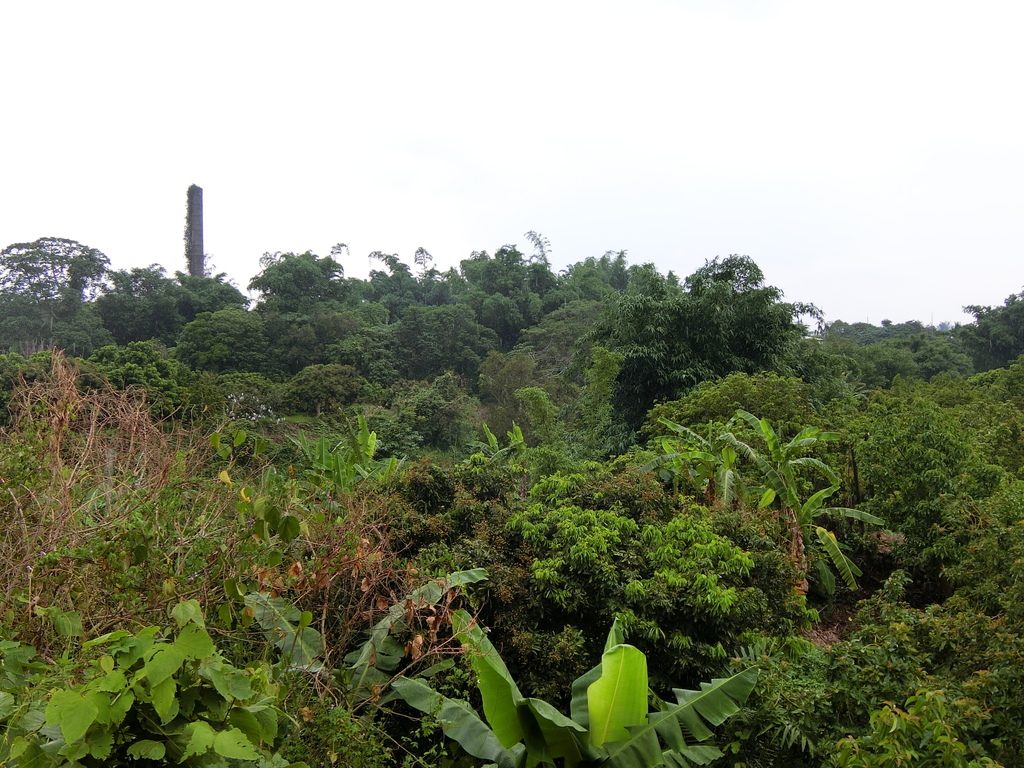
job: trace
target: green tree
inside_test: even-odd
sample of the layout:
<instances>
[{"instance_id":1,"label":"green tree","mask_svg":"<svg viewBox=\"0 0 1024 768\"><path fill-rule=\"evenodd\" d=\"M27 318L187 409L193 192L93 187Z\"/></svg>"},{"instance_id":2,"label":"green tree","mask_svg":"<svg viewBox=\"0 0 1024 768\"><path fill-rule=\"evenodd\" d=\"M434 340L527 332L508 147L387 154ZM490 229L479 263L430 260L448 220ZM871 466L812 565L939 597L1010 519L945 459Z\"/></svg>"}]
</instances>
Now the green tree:
<instances>
[{"instance_id":1,"label":"green tree","mask_svg":"<svg viewBox=\"0 0 1024 768\"><path fill-rule=\"evenodd\" d=\"M661 418L693 428L712 422L724 424L730 421L740 409L756 413L791 435L799 431L813 418L809 386L798 378L781 376L772 372L754 374L735 373L718 380L704 382L682 398L657 405L650 411L643 431L650 435L668 434Z\"/></svg>"},{"instance_id":2,"label":"green tree","mask_svg":"<svg viewBox=\"0 0 1024 768\"><path fill-rule=\"evenodd\" d=\"M370 259L379 260L387 267L387 271L379 270L371 270L367 286L368 298L384 306L392 317L400 317L407 308L415 304L420 304L421 284L413 276L409 267L400 261L397 255L376 251L370 254Z\"/></svg>"},{"instance_id":3,"label":"green tree","mask_svg":"<svg viewBox=\"0 0 1024 768\"><path fill-rule=\"evenodd\" d=\"M399 377L399 360L395 338L397 326L382 324L371 318L357 317L352 324L352 329L329 344L324 352L329 361L353 366L370 383L386 388L394 384ZM360 311L373 306L379 309L383 312L387 312L379 305L367 303L361 306Z\"/></svg>"},{"instance_id":4,"label":"green tree","mask_svg":"<svg viewBox=\"0 0 1024 768\"><path fill-rule=\"evenodd\" d=\"M514 422L522 425L526 423L526 409L521 399L516 396L517 390L538 384L535 376L536 364L531 357L525 354L514 354L508 355L492 350L480 367L479 388L480 397L486 408L484 419L490 428L501 435L511 429Z\"/></svg>"},{"instance_id":5,"label":"green tree","mask_svg":"<svg viewBox=\"0 0 1024 768\"><path fill-rule=\"evenodd\" d=\"M462 304L437 307L414 306L405 310L395 332L396 352L400 373L408 379L428 379L450 370L476 384L480 362L487 353L497 345L494 333L476 321L471 309Z\"/></svg>"},{"instance_id":6,"label":"green tree","mask_svg":"<svg viewBox=\"0 0 1024 768\"><path fill-rule=\"evenodd\" d=\"M870 732L860 737L848 737L839 743L831 762L833 768L900 768L904 766L916 766L920 768L1001 768L1000 764L987 757L975 759L970 756L964 739L948 721L950 714L946 696L940 691L922 690L908 698L903 709L890 702L870 715Z\"/></svg>"},{"instance_id":7,"label":"green tree","mask_svg":"<svg viewBox=\"0 0 1024 768\"><path fill-rule=\"evenodd\" d=\"M354 403L365 383L352 366L336 364L308 366L288 381L284 389L284 405L293 413L303 413L317 418L324 412L337 412L346 406Z\"/></svg>"},{"instance_id":8,"label":"green tree","mask_svg":"<svg viewBox=\"0 0 1024 768\"><path fill-rule=\"evenodd\" d=\"M628 268L625 258L625 252L609 252L599 258L591 257L569 266L565 271L556 288L545 297L545 310L549 312L574 301L601 301L618 291L624 290L628 283Z\"/></svg>"},{"instance_id":9,"label":"green tree","mask_svg":"<svg viewBox=\"0 0 1024 768\"><path fill-rule=\"evenodd\" d=\"M212 313L202 313L182 330L175 351L175 357L193 369L221 373L246 372L268 372L276 367L268 358L268 346L263 318L256 313L237 309L225 309Z\"/></svg>"},{"instance_id":10,"label":"green tree","mask_svg":"<svg viewBox=\"0 0 1024 768\"><path fill-rule=\"evenodd\" d=\"M174 277L179 286L177 304L178 312L185 323L191 322L200 314L206 312L211 313L226 309L245 310L249 305L249 300L235 287L227 282L227 274L221 273L212 277L189 275L178 271Z\"/></svg>"},{"instance_id":11,"label":"green tree","mask_svg":"<svg viewBox=\"0 0 1024 768\"><path fill-rule=\"evenodd\" d=\"M529 354L536 362L539 370L554 376L577 379L582 368L589 362L590 341L586 338L597 322L602 312L602 305L599 301L579 300L560 306L544 316L539 323L524 330L513 352Z\"/></svg>"},{"instance_id":12,"label":"green tree","mask_svg":"<svg viewBox=\"0 0 1024 768\"><path fill-rule=\"evenodd\" d=\"M805 328L796 321L800 315L819 316L812 305L783 303L781 290L765 285L762 271L746 256L734 256L709 261L686 280L684 289L649 266L633 272L629 290L607 308L590 338L624 356L617 384L616 409L630 429L638 430L647 411L658 401L677 399L699 383L737 372L753 373L768 370L784 370Z\"/></svg>"},{"instance_id":13,"label":"green tree","mask_svg":"<svg viewBox=\"0 0 1024 768\"><path fill-rule=\"evenodd\" d=\"M99 250L68 239L47 237L31 242L10 245L0 253L0 346L27 354L56 346L77 354L88 354L95 347L113 341L87 303L95 297L103 284L109 262L108 258Z\"/></svg>"},{"instance_id":14,"label":"green tree","mask_svg":"<svg viewBox=\"0 0 1024 768\"><path fill-rule=\"evenodd\" d=\"M1013 294L1006 299L1003 306L999 307L973 305L963 308L975 317L975 323L958 328L958 335L972 359L975 370L980 372L1005 366L1024 353L1024 294Z\"/></svg>"},{"instance_id":15,"label":"green tree","mask_svg":"<svg viewBox=\"0 0 1024 768\"><path fill-rule=\"evenodd\" d=\"M941 569L957 561L971 540L972 505L994 493L1004 475L999 468L991 464L979 445L977 433L965 427L954 410L943 408L913 388L906 387L875 395L860 427L867 436L856 444L856 459L867 496L863 508L885 519L892 530L901 536L893 545L903 561L924 584L935 588Z\"/></svg>"},{"instance_id":16,"label":"green tree","mask_svg":"<svg viewBox=\"0 0 1024 768\"><path fill-rule=\"evenodd\" d=\"M462 275L469 284L469 289L462 300L474 309L478 321L497 335L500 349L508 351L518 342L521 332L526 328L537 323L542 315L544 294L557 282L545 260L530 263L515 246L506 245L496 251L493 257L482 251L473 253L470 258L460 263Z\"/></svg>"},{"instance_id":17,"label":"green tree","mask_svg":"<svg viewBox=\"0 0 1024 768\"><path fill-rule=\"evenodd\" d=\"M855 576L861 575L859 568L843 553L834 534L825 528L814 524L815 519L826 514L838 514L848 518L880 525L885 524L882 519L861 510L841 507L824 507L825 501L840 488L839 479L831 468L818 459L804 454L819 442L839 439L839 435L812 426L803 430L792 439L784 443L769 422L740 409L736 415L756 431L768 450L761 452L734 438L728 441L734 449L754 463L764 484L759 507L774 510L786 528L789 539L789 553L799 573L807 574L808 559L806 553L811 531L816 534L817 541L849 587L856 588ZM814 469L829 483L804 498L803 484L796 473L804 468ZM835 580L823 560L818 559L818 573L826 592L834 592ZM798 586L799 591L806 592L807 582L805 577Z\"/></svg>"},{"instance_id":18,"label":"green tree","mask_svg":"<svg viewBox=\"0 0 1024 768\"><path fill-rule=\"evenodd\" d=\"M287 253L264 254L260 262L264 270L250 281L249 289L261 292L258 309L263 312L308 314L313 306L328 301L341 301L346 293L346 285L342 279L344 272L342 265L330 257L319 257L309 251L301 254Z\"/></svg>"},{"instance_id":19,"label":"green tree","mask_svg":"<svg viewBox=\"0 0 1024 768\"><path fill-rule=\"evenodd\" d=\"M109 273L109 284L95 302L96 311L106 328L112 333L116 343L123 346L132 342L155 339L166 345L172 345L186 322L179 310L181 287L173 280L164 276L163 268L154 264L147 268L134 268L129 271L121 270Z\"/></svg>"},{"instance_id":20,"label":"green tree","mask_svg":"<svg viewBox=\"0 0 1024 768\"><path fill-rule=\"evenodd\" d=\"M509 647L534 648L569 625L591 642L598 641L609 621L618 616L665 676L692 681L717 671L730 651L755 636L774 633L800 620L803 609L793 595L794 567L767 539L757 543L759 551L748 551L714 530L720 521L707 510L666 491L650 474L633 467L618 474L591 464L541 478L530 490L531 505L525 510L512 512L500 537L513 547L516 560L528 562L531 576L514 602L506 584L496 588L494 599L503 605L489 620L507 634ZM535 690L558 691L571 667L542 667L544 656L537 652L520 672ZM490 551L477 544L471 551L479 553ZM489 568L498 577L497 565Z\"/></svg>"},{"instance_id":21,"label":"green tree","mask_svg":"<svg viewBox=\"0 0 1024 768\"><path fill-rule=\"evenodd\" d=\"M646 465L643 469L657 470L661 479L672 480L676 491L683 489L690 491L710 507L721 509L745 504L747 498L746 485L739 471L738 462L739 455L734 444L736 438L728 431L715 436L713 428L706 438L691 429L662 418L661 425L675 434L659 439L663 455Z\"/></svg>"},{"instance_id":22,"label":"green tree","mask_svg":"<svg viewBox=\"0 0 1024 768\"><path fill-rule=\"evenodd\" d=\"M168 416L181 408L184 388L190 379L190 372L182 363L168 355L165 349L150 341L135 341L121 347L111 345L95 350L88 360L97 366L99 370L115 388L123 390L139 388L145 391L151 410L159 417Z\"/></svg>"},{"instance_id":23,"label":"green tree","mask_svg":"<svg viewBox=\"0 0 1024 768\"><path fill-rule=\"evenodd\" d=\"M479 403L467 395L464 385L454 373L448 372L429 382L410 382L396 392L393 405L396 418L418 434L423 445L442 450L461 449L471 440L475 430L476 415L479 410Z\"/></svg>"}]
</instances>

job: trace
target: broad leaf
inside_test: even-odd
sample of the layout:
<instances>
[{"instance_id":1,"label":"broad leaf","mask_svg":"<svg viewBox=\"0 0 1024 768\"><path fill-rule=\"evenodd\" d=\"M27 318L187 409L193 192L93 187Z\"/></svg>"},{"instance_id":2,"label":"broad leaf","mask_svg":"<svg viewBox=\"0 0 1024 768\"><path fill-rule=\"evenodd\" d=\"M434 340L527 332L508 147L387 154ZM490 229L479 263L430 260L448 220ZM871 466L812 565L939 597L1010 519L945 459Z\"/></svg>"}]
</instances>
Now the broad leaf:
<instances>
[{"instance_id":1,"label":"broad leaf","mask_svg":"<svg viewBox=\"0 0 1024 768\"><path fill-rule=\"evenodd\" d=\"M590 725L587 696L588 687L601 676L602 667L599 663L597 666L575 680L572 685L572 698L570 708L571 719L589 731Z\"/></svg>"},{"instance_id":2,"label":"broad leaf","mask_svg":"<svg viewBox=\"0 0 1024 768\"><path fill-rule=\"evenodd\" d=\"M161 742L150 740L141 740L132 744L127 751L128 756L134 759L142 759L159 761L163 759L166 753L166 746Z\"/></svg>"},{"instance_id":3,"label":"broad leaf","mask_svg":"<svg viewBox=\"0 0 1024 768\"><path fill-rule=\"evenodd\" d=\"M838 489L838 485L832 485L816 492L804 502L800 511L800 520L803 525L809 524L812 518L816 516L827 498L834 494Z\"/></svg>"},{"instance_id":4,"label":"broad leaf","mask_svg":"<svg viewBox=\"0 0 1024 768\"><path fill-rule=\"evenodd\" d=\"M194 599L192 599L178 603L170 613L180 628L191 622L196 624L201 627L205 626L203 614L201 606L198 601Z\"/></svg>"},{"instance_id":5,"label":"broad leaf","mask_svg":"<svg viewBox=\"0 0 1024 768\"><path fill-rule=\"evenodd\" d=\"M219 733L215 736L213 744L214 751L220 756L242 760L257 760L259 755L241 730L232 727L225 731Z\"/></svg>"},{"instance_id":6,"label":"broad leaf","mask_svg":"<svg viewBox=\"0 0 1024 768\"><path fill-rule=\"evenodd\" d=\"M466 702L447 698L436 692L420 680L409 678L399 678L393 682L393 687L404 700L418 710L430 714L438 719L446 736L456 741L470 754L481 759L493 761L499 768L521 768L525 763L525 750L520 751L518 757L501 743L491 728L486 725Z\"/></svg>"},{"instance_id":7,"label":"broad leaf","mask_svg":"<svg viewBox=\"0 0 1024 768\"><path fill-rule=\"evenodd\" d=\"M851 590L857 589L856 576L863 575L860 570L841 550L834 534L826 529L816 525L816 532L819 540L836 568Z\"/></svg>"},{"instance_id":8,"label":"broad leaf","mask_svg":"<svg viewBox=\"0 0 1024 768\"><path fill-rule=\"evenodd\" d=\"M507 749L521 741L525 742L528 754L543 760L565 758L571 766L580 759L580 738L574 734L584 735L586 729L561 713L549 704L539 699L524 699L503 661L483 631L466 611L460 610L453 613L453 628L456 635L469 649L473 666L478 676L478 687L482 696L486 719L502 746Z\"/></svg>"},{"instance_id":9,"label":"broad leaf","mask_svg":"<svg viewBox=\"0 0 1024 768\"><path fill-rule=\"evenodd\" d=\"M600 746L609 741L616 741L628 738L627 727L642 724L646 721L648 680L646 656L632 645L617 645L602 656L600 677L587 690L590 735L593 746Z\"/></svg>"},{"instance_id":10,"label":"broad leaf","mask_svg":"<svg viewBox=\"0 0 1024 768\"><path fill-rule=\"evenodd\" d=\"M194 756L200 756L207 752L213 745L216 733L208 723L200 720L188 724L185 729L185 733L188 737L188 742L179 762L183 762L188 758Z\"/></svg>"},{"instance_id":11,"label":"broad leaf","mask_svg":"<svg viewBox=\"0 0 1024 768\"><path fill-rule=\"evenodd\" d=\"M151 687L150 699L154 708L161 719L161 723L167 723L177 715L179 707L179 703L175 695L177 688L174 678L168 676L160 684Z\"/></svg>"},{"instance_id":12,"label":"broad leaf","mask_svg":"<svg viewBox=\"0 0 1024 768\"><path fill-rule=\"evenodd\" d=\"M324 646L321 634L311 627L299 627L302 613L288 600L280 597L272 597L264 593L251 593L245 596L245 604L253 610L254 617L263 629L268 639L272 641L292 667L306 669L318 667L317 659L323 654Z\"/></svg>"},{"instance_id":13,"label":"broad leaf","mask_svg":"<svg viewBox=\"0 0 1024 768\"><path fill-rule=\"evenodd\" d=\"M701 684L701 691L674 689L677 700L676 704L663 704L663 711L649 715L647 724L629 727L629 739L608 744L609 759L603 765L609 768L632 768L662 764L662 752L658 738L675 732L675 725L668 721L675 718L697 740L707 738L711 733L703 721L716 725L738 712L741 704L749 695L760 671L756 669L748 669L732 677ZM670 739L678 745L678 741L671 735Z\"/></svg>"},{"instance_id":14,"label":"broad leaf","mask_svg":"<svg viewBox=\"0 0 1024 768\"><path fill-rule=\"evenodd\" d=\"M96 718L98 710L94 703L80 694L69 690L58 690L53 693L46 709L46 725L60 725L61 733L67 743L72 743L83 737Z\"/></svg>"},{"instance_id":15,"label":"broad leaf","mask_svg":"<svg viewBox=\"0 0 1024 768\"><path fill-rule=\"evenodd\" d=\"M617 646L625 643L625 636L619 618L615 617L608 634L603 652L604 654Z\"/></svg>"},{"instance_id":16,"label":"broad leaf","mask_svg":"<svg viewBox=\"0 0 1024 768\"><path fill-rule=\"evenodd\" d=\"M159 647L145 665L144 670L145 676L149 681L151 686L155 686L172 676L180 670L185 660L185 654L178 648L172 645Z\"/></svg>"},{"instance_id":17,"label":"broad leaf","mask_svg":"<svg viewBox=\"0 0 1024 768\"><path fill-rule=\"evenodd\" d=\"M179 634L173 646L183 654L185 659L199 659L211 655L214 651L214 644L206 630L197 624L188 624Z\"/></svg>"},{"instance_id":18,"label":"broad leaf","mask_svg":"<svg viewBox=\"0 0 1024 768\"><path fill-rule=\"evenodd\" d=\"M523 697L500 656L486 637L483 631L466 611L460 610L453 613L453 630L460 641L471 648L471 663L478 677L478 686L482 696L485 716L500 742L506 749L524 739L525 735L516 706L523 701Z\"/></svg>"},{"instance_id":19,"label":"broad leaf","mask_svg":"<svg viewBox=\"0 0 1024 768\"><path fill-rule=\"evenodd\" d=\"M836 588L836 583L835 576L823 559L818 559L815 564L817 570L820 583L827 595L834 595Z\"/></svg>"},{"instance_id":20,"label":"broad leaf","mask_svg":"<svg viewBox=\"0 0 1024 768\"><path fill-rule=\"evenodd\" d=\"M253 695L250 680L244 671L228 665L221 661L207 661L202 662L199 669L200 676L210 681L219 694L229 701L237 699L248 699Z\"/></svg>"},{"instance_id":21,"label":"broad leaf","mask_svg":"<svg viewBox=\"0 0 1024 768\"><path fill-rule=\"evenodd\" d=\"M881 526L885 524L884 520L871 514L854 508L836 507L831 507L823 511L829 513L838 513L845 517Z\"/></svg>"}]
</instances>

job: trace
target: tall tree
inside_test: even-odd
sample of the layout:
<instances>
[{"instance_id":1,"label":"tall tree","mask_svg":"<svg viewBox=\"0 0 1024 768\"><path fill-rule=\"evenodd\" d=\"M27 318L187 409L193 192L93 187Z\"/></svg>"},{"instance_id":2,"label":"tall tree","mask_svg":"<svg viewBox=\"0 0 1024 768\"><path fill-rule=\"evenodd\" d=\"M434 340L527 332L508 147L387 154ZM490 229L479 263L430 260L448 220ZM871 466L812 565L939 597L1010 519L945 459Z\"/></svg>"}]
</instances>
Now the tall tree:
<instances>
[{"instance_id":1,"label":"tall tree","mask_svg":"<svg viewBox=\"0 0 1024 768\"><path fill-rule=\"evenodd\" d=\"M342 300L345 293L344 270L341 264L331 257L319 257L309 251L301 254L287 253L265 254L261 259L262 272L251 280L248 287L261 293L258 309L265 312L290 313L309 313L317 303Z\"/></svg>"},{"instance_id":2,"label":"tall tree","mask_svg":"<svg viewBox=\"0 0 1024 768\"><path fill-rule=\"evenodd\" d=\"M118 344L123 346L131 342L157 339L166 344L171 345L186 322L179 310L181 286L173 280L164 276L163 268L155 264L147 268L137 268L109 273L109 285L103 294L96 299L95 305L97 313Z\"/></svg>"},{"instance_id":3,"label":"tall tree","mask_svg":"<svg viewBox=\"0 0 1024 768\"><path fill-rule=\"evenodd\" d=\"M508 351L516 344L522 331L538 322L542 315L544 294L555 286L556 281L545 261L528 262L515 246L506 245L496 251L493 258L485 252L475 252L460 264L462 274L471 287L462 300L473 308L479 322L497 333L502 350Z\"/></svg>"},{"instance_id":4,"label":"tall tree","mask_svg":"<svg viewBox=\"0 0 1024 768\"><path fill-rule=\"evenodd\" d=\"M182 330L175 351L175 357L193 369L219 373L270 372L277 367L269 358L264 320L259 314L236 309L226 309L213 313L202 313Z\"/></svg>"},{"instance_id":5,"label":"tall tree","mask_svg":"<svg viewBox=\"0 0 1024 768\"><path fill-rule=\"evenodd\" d=\"M629 290L606 308L590 339L624 356L617 384L616 409L631 429L638 429L647 411L658 401L677 399L699 383L735 372L786 371L787 360L805 329L798 321L800 315L820 316L813 305L783 302L781 290L765 284L762 272L748 256L734 256L709 261L680 285L671 277L662 277L651 264L632 271Z\"/></svg>"},{"instance_id":6,"label":"tall tree","mask_svg":"<svg viewBox=\"0 0 1024 768\"><path fill-rule=\"evenodd\" d=\"M109 260L101 251L68 239L48 237L31 242L10 245L0 253L0 338L5 347L29 354L53 346L63 347L77 354L88 354L94 346L110 342L110 338L94 315L84 307L86 302L96 296L106 276Z\"/></svg>"},{"instance_id":7,"label":"tall tree","mask_svg":"<svg viewBox=\"0 0 1024 768\"><path fill-rule=\"evenodd\" d=\"M976 321L973 325L962 326L959 330L959 336L972 359L975 370L980 372L1006 366L1024 352L1024 293L1009 296L1002 307L979 306L975 305L964 307L965 311L974 315Z\"/></svg>"},{"instance_id":8,"label":"tall tree","mask_svg":"<svg viewBox=\"0 0 1024 768\"><path fill-rule=\"evenodd\" d=\"M227 282L227 274L221 273L211 277L199 277L177 272L175 278L181 290L177 292L177 309L185 323L193 321L199 314L206 312L216 312L226 309L246 310L250 301L234 286Z\"/></svg>"}]
</instances>

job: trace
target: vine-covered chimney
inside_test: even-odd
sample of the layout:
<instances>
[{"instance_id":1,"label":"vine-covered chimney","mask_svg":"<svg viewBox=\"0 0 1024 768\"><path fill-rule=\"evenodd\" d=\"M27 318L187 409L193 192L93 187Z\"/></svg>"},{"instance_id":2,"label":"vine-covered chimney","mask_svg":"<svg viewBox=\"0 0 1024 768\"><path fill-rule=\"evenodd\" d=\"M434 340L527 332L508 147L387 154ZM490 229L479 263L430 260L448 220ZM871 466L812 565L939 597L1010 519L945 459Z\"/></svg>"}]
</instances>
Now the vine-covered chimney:
<instances>
[{"instance_id":1,"label":"vine-covered chimney","mask_svg":"<svg viewBox=\"0 0 1024 768\"><path fill-rule=\"evenodd\" d=\"M188 188L187 197L187 208L185 238L186 256L189 274L193 276L205 276L205 258L203 236L203 189L193 184Z\"/></svg>"}]
</instances>

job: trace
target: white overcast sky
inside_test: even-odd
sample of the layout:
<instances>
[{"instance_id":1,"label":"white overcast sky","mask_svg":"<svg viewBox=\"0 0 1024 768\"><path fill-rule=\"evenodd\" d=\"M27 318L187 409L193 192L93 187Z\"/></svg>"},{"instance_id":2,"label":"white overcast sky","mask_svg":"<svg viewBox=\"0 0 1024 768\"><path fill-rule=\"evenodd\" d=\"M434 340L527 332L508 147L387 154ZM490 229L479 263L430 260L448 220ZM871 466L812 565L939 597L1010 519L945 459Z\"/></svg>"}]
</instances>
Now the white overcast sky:
<instances>
[{"instance_id":1,"label":"white overcast sky","mask_svg":"<svg viewBox=\"0 0 1024 768\"><path fill-rule=\"evenodd\" d=\"M790 300L816 302L829 320L964 321L963 304L997 305L1024 286L1024 2L765 0L586 0L322 2L25 2L0 5L0 246L56 235L104 250L116 269L159 263L171 273L184 269L183 236L186 188L194 182L205 190L205 246L213 265L244 289L265 251L328 252L336 242L349 243L348 275L366 276L370 251L396 253L408 263L421 245L446 269L475 251L517 242L528 253L527 229L550 239L554 267L625 248L631 263L653 262L684 277L712 257L747 253Z\"/></svg>"}]
</instances>

